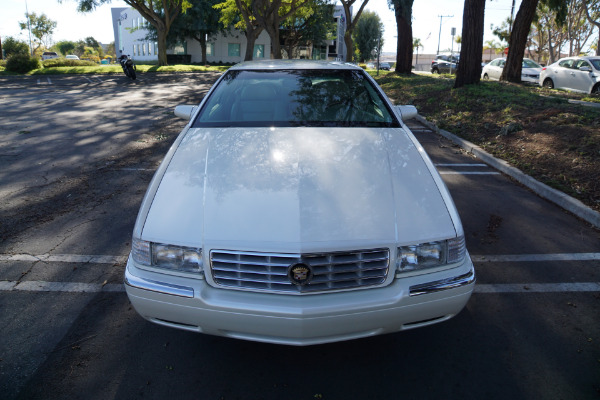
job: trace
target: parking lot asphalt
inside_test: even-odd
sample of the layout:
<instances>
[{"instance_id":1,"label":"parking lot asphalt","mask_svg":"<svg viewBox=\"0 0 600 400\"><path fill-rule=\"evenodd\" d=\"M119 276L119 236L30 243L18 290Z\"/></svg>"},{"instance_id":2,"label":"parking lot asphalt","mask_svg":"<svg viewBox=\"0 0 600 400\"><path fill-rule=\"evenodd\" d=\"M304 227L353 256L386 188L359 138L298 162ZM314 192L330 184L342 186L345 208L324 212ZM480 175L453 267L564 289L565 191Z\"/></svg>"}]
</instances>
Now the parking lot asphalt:
<instances>
[{"instance_id":1,"label":"parking lot asphalt","mask_svg":"<svg viewBox=\"0 0 600 400\"><path fill-rule=\"evenodd\" d=\"M84 76L0 79L0 205L0 392L5 399L94 399L171 398L302 399L405 398L526 399L537 398L596 399L600 392L600 231L481 161L419 121L410 121L408 125L435 164L452 195L463 222L468 249L476 265L477 283L474 294L464 311L450 321L430 327L374 338L306 348L291 348L198 335L153 325L141 319L132 309L123 290L122 276L135 217L147 183L184 122L171 116L176 104L198 102L217 75L143 76L136 83L119 76Z\"/></svg>"}]
</instances>

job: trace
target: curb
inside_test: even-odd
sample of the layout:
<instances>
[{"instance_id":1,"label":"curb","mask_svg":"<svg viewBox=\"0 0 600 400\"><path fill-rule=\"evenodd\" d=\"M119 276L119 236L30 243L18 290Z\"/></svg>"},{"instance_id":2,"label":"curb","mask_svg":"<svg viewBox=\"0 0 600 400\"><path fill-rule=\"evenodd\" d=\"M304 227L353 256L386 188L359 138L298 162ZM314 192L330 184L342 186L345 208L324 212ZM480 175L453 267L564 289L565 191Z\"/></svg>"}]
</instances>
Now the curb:
<instances>
[{"instance_id":1,"label":"curb","mask_svg":"<svg viewBox=\"0 0 600 400\"><path fill-rule=\"evenodd\" d=\"M447 131L439 129L436 125L428 121L419 114L415 119L435 132L457 144L465 150L493 168L511 177L531 190L541 197L552 202L598 228L600 228L600 213L591 209L580 201L562 192L548 186L523 173L522 171L514 167L510 166L508 162L496 158L478 146Z\"/></svg>"}]
</instances>

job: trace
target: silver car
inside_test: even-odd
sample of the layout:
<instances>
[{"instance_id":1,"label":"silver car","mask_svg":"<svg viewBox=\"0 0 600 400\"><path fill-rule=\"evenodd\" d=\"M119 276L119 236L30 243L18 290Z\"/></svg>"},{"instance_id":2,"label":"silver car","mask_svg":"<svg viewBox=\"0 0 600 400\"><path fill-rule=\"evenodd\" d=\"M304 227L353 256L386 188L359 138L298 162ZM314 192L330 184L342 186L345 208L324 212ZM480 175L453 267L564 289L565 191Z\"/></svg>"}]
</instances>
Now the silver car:
<instances>
[{"instance_id":1,"label":"silver car","mask_svg":"<svg viewBox=\"0 0 600 400\"><path fill-rule=\"evenodd\" d=\"M374 80L360 67L339 62L269 60L239 64L226 71L199 105L177 106L175 114L189 120L156 173L143 200L134 229L132 247L125 274L126 291L138 314L156 324L190 331L247 340L292 345L308 345L360 338L425 326L448 320L462 310L472 293L476 275L467 250L461 221L448 191L428 156L402 120L417 116L414 106L393 106Z\"/></svg>"},{"instance_id":2,"label":"silver car","mask_svg":"<svg viewBox=\"0 0 600 400\"><path fill-rule=\"evenodd\" d=\"M564 89L577 92L600 94L600 57L570 57L561 59L555 63L543 68L540 77L539 85L548 88Z\"/></svg>"},{"instance_id":3,"label":"silver car","mask_svg":"<svg viewBox=\"0 0 600 400\"><path fill-rule=\"evenodd\" d=\"M522 63L521 82L538 83L540 74L542 70L542 66L530 59L524 58ZM498 58L483 66L481 77L484 80L499 80L506 62L506 58Z\"/></svg>"}]
</instances>

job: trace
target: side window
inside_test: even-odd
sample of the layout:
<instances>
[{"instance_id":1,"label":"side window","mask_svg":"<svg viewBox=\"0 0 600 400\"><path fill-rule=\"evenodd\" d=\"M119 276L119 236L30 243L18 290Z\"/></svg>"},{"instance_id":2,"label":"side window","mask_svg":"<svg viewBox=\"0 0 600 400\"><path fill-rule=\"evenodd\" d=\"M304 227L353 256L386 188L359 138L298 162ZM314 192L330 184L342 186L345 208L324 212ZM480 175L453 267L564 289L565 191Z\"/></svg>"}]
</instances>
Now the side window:
<instances>
[{"instance_id":1,"label":"side window","mask_svg":"<svg viewBox=\"0 0 600 400\"><path fill-rule=\"evenodd\" d=\"M582 67L587 67L591 68L590 64L585 60L579 60L576 65L575 68L578 69Z\"/></svg>"},{"instance_id":2,"label":"side window","mask_svg":"<svg viewBox=\"0 0 600 400\"><path fill-rule=\"evenodd\" d=\"M569 60L564 60L559 63L559 66L565 68L572 68L573 60Z\"/></svg>"}]
</instances>

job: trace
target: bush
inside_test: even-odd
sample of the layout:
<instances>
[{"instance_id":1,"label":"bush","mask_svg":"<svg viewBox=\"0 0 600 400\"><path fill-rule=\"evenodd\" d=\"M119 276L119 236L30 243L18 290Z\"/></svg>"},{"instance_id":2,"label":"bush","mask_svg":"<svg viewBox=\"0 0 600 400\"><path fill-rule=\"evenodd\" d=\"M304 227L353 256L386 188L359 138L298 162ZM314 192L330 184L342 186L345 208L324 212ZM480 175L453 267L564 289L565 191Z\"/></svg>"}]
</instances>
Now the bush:
<instances>
[{"instance_id":1,"label":"bush","mask_svg":"<svg viewBox=\"0 0 600 400\"><path fill-rule=\"evenodd\" d=\"M55 59L50 59L42 61L43 66L48 68L53 67L65 67L86 66L93 66L98 65L91 61L84 60L80 60L61 58L53 58Z\"/></svg>"},{"instance_id":2,"label":"bush","mask_svg":"<svg viewBox=\"0 0 600 400\"><path fill-rule=\"evenodd\" d=\"M8 59L6 65L6 70L13 72L22 73L26 73L33 70L37 69L41 67L40 62L37 58L33 58L26 54L15 54Z\"/></svg>"}]
</instances>

